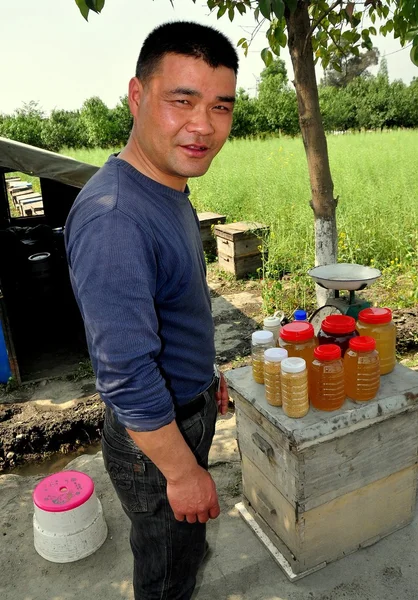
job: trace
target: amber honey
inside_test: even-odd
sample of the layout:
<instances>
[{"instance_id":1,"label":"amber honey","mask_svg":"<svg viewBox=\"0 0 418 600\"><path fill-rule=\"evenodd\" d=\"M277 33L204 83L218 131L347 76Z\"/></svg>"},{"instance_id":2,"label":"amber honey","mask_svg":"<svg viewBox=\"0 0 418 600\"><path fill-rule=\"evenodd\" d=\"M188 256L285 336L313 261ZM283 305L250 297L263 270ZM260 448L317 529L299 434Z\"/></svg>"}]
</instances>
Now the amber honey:
<instances>
[{"instance_id":1,"label":"amber honey","mask_svg":"<svg viewBox=\"0 0 418 600\"><path fill-rule=\"evenodd\" d=\"M368 401L373 399L376 395L379 389L380 383L380 369L379 356L375 349L376 344L373 338L366 336L360 336L351 340L349 348L345 354L344 359L344 367L345 389L347 396L352 399L358 401Z\"/></svg>"},{"instance_id":2,"label":"amber honey","mask_svg":"<svg viewBox=\"0 0 418 600\"><path fill-rule=\"evenodd\" d=\"M341 357L341 350L339 346L335 344L324 344L316 347L314 360L311 366L308 389L309 399L312 406L320 410L331 411L341 408L345 400L345 393L344 370L343 363Z\"/></svg>"}]
</instances>

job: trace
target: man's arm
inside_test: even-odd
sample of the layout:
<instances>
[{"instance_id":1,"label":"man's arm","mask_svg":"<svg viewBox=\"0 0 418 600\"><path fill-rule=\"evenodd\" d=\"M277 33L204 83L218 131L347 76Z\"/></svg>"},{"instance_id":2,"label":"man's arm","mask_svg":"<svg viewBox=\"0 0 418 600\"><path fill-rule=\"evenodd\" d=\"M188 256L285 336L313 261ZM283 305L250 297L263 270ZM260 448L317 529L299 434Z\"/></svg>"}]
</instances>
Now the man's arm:
<instances>
[{"instance_id":1,"label":"man's arm","mask_svg":"<svg viewBox=\"0 0 418 600\"><path fill-rule=\"evenodd\" d=\"M219 507L214 483L210 475L199 465L180 432L174 419L174 409L171 397L155 360L161 347L154 305L156 264L151 239L126 216L115 210L110 214L105 214L85 226L82 231L69 236L68 253L73 282L76 288L87 330L90 334L92 355L95 359L97 389L141 450L156 464L167 480L167 493L176 518L193 522L197 520L204 521L219 514Z\"/></svg>"},{"instance_id":2,"label":"man's arm","mask_svg":"<svg viewBox=\"0 0 418 600\"><path fill-rule=\"evenodd\" d=\"M199 466L192 452L186 443L174 420L173 422L155 431L137 432L127 429L128 433L139 448L155 463L167 480L167 496L176 519L183 521L185 517L189 523L199 522L204 523L210 518L215 518L219 515L220 511L215 484L209 473L203 468Z\"/></svg>"}]
</instances>

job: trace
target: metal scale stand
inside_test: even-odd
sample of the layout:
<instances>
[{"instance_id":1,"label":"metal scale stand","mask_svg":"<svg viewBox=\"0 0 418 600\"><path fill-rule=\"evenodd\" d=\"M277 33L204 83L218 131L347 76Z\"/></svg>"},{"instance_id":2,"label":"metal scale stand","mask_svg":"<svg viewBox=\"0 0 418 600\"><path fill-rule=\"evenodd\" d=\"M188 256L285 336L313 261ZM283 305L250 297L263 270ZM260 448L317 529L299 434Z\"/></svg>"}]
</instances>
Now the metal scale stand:
<instances>
[{"instance_id":1,"label":"metal scale stand","mask_svg":"<svg viewBox=\"0 0 418 600\"><path fill-rule=\"evenodd\" d=\"M318 285L325 289L334 291L334 296L329 296L325 305L317 309L311 316L309 320L312 324L317 334L325 317L332 314L341 314L357 318L360 311L371 306L371 303L364 299L356 296L355 292L363 290L370 285L380 277L382 273L378 269L355 264L345 263L337 263L333 264L320 266L311 269L307 272L315 281ZM346 291L350 293L340 297L340 291Z\"/></svg>"}]
</instances>

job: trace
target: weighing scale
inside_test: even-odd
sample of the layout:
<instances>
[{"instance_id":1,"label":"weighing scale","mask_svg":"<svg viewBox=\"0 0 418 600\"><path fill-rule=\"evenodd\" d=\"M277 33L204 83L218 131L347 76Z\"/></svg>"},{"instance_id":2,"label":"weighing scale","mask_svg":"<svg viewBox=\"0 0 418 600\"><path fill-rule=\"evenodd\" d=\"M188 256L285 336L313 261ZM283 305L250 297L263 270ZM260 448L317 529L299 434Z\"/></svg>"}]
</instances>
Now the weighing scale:
<instances>
[{"instance_id":1,"label":"weighing scale","mask_svg":"<svg viewBox=\"0 0 418 600\"><path fill-rule=\"evenodd\" d=\"M308 273L314 280L317 284L323 288L334 291L334 297L329 297L325 305L317 309L311 316L309 320L312 324L317 334L325 317L332 314L342 314L357 318L360 311L371 306L371 303L359 297L356 297L355 292L362 290L373 283L381 276L381 272L377 269L356 264L344 263L337 263L316 267L309 270ZM340 296L341 290L349 292L349 294Z\"/></svg>"}]
</instances>

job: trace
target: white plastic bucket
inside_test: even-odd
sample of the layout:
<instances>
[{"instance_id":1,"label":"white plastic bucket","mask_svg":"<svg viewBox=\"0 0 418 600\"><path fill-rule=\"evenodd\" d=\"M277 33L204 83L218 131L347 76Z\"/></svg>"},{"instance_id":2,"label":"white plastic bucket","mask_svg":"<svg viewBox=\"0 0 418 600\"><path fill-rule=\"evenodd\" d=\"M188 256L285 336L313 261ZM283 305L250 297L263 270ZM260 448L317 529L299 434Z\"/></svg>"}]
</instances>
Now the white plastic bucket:
<instances>
[{"instance_id":1,"label":"white plastic bucket","mask_svg":"<svg viewBox=\"0 0 418 600\"><path fill-rule=\"evenodd\" d=\"M93 480L85 474L75 471L64 471L44 478L36 487L33 494L34 506L33 524L35 549L46 560L57 563L64 563L76 561L91 555L104 543L108 532L101 504L95 493Z\"/></svg>"}]
</instances>

